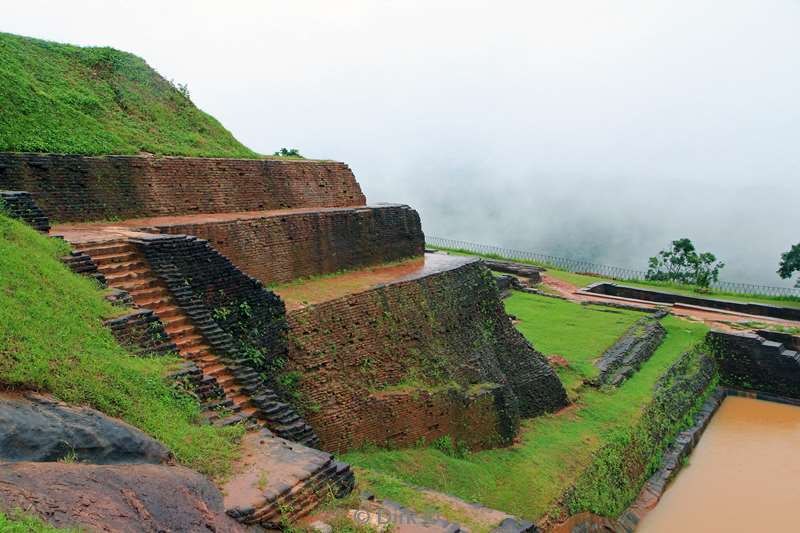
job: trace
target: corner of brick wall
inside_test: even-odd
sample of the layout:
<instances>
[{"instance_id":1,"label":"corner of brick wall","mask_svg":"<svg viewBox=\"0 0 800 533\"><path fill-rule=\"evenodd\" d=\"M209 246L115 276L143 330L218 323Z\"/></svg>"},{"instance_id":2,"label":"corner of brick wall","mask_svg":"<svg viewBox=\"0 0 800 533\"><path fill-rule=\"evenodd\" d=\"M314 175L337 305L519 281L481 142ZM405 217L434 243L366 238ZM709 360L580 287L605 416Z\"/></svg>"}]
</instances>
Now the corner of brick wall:
<instances>
[{"instance_id":1,"label":"corner of brick wall","mask_svg":"<svg viewBox=\"0 0 800 533\"><path fill-rule=\"evenodd\" d=\"M422 436L429 441L444 435L459 436L458 421L476 417L483 422L470 425L472 434L460 433L475 446L509 441L518 429L519 419L556 410L567 403L565 390L545 359L517 332L506 315L490 273L477 262L419 279L393 284L291 312L288 317L290 329L289 370L302 375L298 388L303 403L310 407L308 418L327 448L340 451L370 442L393 445L410 445ZM492 393L469 398L459 394L426 393L425 388L403 392L403 380L413 373L441 383L454 383L464 391L481 385Z\"/></svg>"},{"instance_id":2,"label":"corner of brick wall","mask_svg":"<svg viewBox=\"0 0 800 533\"><path fill-rule=\"evenodd\" d=\"M174 224L157 227L162 233L194 235L207 241L246 273L266 284L384 263L422 255L424 251L424 238L418 213L407 205L390 205L372 207L316 211L224 221L211 221L188 224Z\"/></svg>"}]
</instances>

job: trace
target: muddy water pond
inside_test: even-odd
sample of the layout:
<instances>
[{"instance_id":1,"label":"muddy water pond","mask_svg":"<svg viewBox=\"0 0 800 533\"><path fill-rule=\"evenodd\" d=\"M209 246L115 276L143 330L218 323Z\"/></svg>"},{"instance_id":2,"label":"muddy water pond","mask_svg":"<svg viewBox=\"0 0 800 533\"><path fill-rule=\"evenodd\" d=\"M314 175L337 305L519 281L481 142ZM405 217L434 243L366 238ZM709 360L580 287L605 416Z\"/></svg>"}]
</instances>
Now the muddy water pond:
<instances>
[{"instance_id":1,"label":"muddy water pond","mask_svg":"<svg viewBox=\"0 0 800 533\"><path fill-rule=\"evenodd\" d=\"M739 397L729 397L724 400L683 469L667 489L658 505L645 517L637 531L646 533L675 532L759 532L800 531L800 416L800 407L786 405Z\"/></svg>"}]
</instances>

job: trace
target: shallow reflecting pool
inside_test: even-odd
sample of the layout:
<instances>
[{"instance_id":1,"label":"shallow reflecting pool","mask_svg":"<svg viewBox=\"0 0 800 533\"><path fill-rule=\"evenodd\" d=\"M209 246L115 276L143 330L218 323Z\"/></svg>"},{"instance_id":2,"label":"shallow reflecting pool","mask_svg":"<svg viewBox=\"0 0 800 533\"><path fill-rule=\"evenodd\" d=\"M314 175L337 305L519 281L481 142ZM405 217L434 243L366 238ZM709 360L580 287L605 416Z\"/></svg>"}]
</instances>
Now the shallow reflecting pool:
<instances>
[{"instance_id":1,"label":"shallow reflecting pool","mask_svg":"<svg viewBox=\"0 0 800 533\"><path fill-rule=\"evenodd\" d=\"M759 532L800 531L800 407L791 406L738 397L729 397L724 400L686 465L666 491L658 505L645 517L637 531L649 533L666 532Z\"/></svg>"}]
</instances>

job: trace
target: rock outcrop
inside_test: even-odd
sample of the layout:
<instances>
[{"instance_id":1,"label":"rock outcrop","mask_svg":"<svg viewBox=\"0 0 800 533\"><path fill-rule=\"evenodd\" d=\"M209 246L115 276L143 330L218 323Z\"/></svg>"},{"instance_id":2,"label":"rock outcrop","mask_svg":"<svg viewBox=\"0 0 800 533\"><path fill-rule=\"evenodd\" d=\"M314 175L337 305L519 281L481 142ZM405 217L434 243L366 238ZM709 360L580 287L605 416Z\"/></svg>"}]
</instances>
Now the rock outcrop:
<instances>
[{"instance_id":1,"label":"rock outcrop","mask_svg":"<svg viewBox=\"0 0 800 533\"><path fill-rule=\"evenodd\" d=\"M627 330L625 334L601 356L596 365L600 369L599 383L618 386L633 375L645 361L649 359L660 344L667 332L656 317L647 317L639 320Z\"/></svg>"},{"instance_id":2,"label":"rock outcrop","mask_svg":"<svg viewBox=\"0 0 800 533\"><path fill-rule=\"evenodd\" d=\"M56 527L79 527L86 530L125 533L159 532L190 533L205 531L220 533L238 533L246 530L224 513L222 493L203 476L185 468L146 464L132 465L94 465L59 463L21 463L0 463L0 507L7 509L22 509L29 513L38 515Z\"/></svg>"},{"instance_id":3,"label":"rock outcrop","mask_svg":"<svg viewBox=\"0 0 800 533\"><path fill-rule=\"evenodd\" d=\"M75 461L99 464L134 463L162 463L170 460L170 453L163 445L132 426L87 407L72 407L46 396L31 394L13 395L0 395L0 461L13 462L27 461L48 462L67 459Z\"/></svg>"}]
</instances>

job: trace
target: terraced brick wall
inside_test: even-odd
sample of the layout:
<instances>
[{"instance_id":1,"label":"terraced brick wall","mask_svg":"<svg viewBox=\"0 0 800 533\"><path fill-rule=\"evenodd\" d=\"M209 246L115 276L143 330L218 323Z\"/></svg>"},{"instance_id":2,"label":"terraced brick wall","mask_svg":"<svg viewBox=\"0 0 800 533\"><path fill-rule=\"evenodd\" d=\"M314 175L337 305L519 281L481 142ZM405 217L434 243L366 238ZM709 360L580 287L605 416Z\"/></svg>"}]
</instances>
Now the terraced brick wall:
<instances>
[{"instance_id":1,"label":"terraced brick wall","mask_svg":"<svg viewBox=\"0 0 800 533\"><path fill-rule=\"evenodd\" d=\"M404 204L378 207L316 211L265 217L158 227L164 233L194 235L206 240L248 274L266 284L348 269L373 265L420 255L424 253L424 238L418 213Z\"/></svg>"},{"instance_id":2,"label":"terraced brick wall","mask_svg":"<svg viewBox=\"0 0 800 533\"><path fill-rule=\"evenodd\" d=\"M30 191L37 203L50 218L62 222L133 218L149 216L265 210L298 207L328 207L365 205L365 198L350 168L343 163L312 161L250 160L174 157L116 156L95 157L49 154L0 153L0 189Z\"/></svg>"},{"instance_id":3,"label":"terraced brick wall","mask_svg":"<svg viewBox=\"0 0 800 533\"><path fill-rule=\"evenodd\" d=\"M714 348L714 354L719 367L721 382L724 386L796 399L800 399L800 356L795 348L797 338L791 335L774 335L768 332L770 339L751 333L712 331L708 335L709 341Z\"/></svg>"},{"instance_id":4,"label":"terraced brick wall","mask_svg":"<svg viewBox=\"0 0 800 533\"><path fill-rule=\"evenodd\" d=\"M289 360L286 373L297 378L297 401L327 449L344 450L370 442L381 444L408 445L423 437L429 442L444 435L463 440L473 449L511 440L517 430L520 417L530 417L558 409L568 403L563 387L543 357L514 329L501 303L490 273L479 263L473 262L419 279L400 282L295 311L289 313Z\"/></svg>"}]
</instances>

